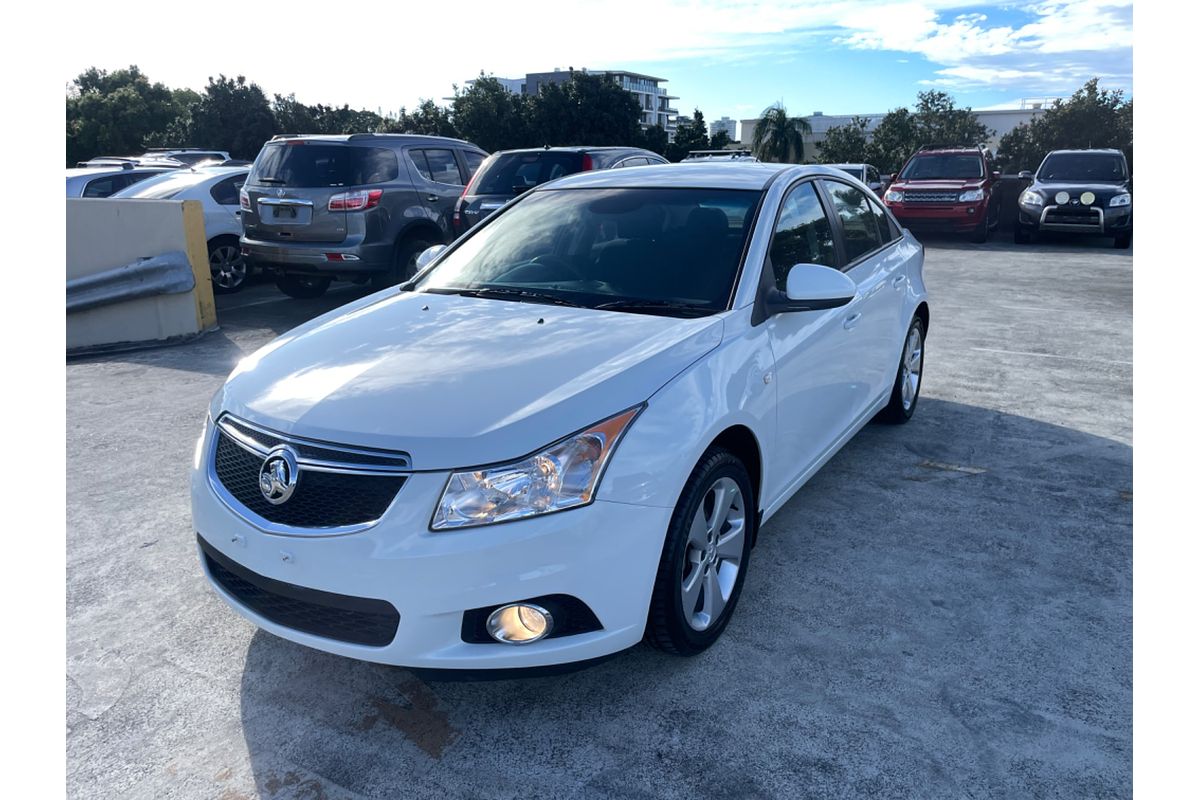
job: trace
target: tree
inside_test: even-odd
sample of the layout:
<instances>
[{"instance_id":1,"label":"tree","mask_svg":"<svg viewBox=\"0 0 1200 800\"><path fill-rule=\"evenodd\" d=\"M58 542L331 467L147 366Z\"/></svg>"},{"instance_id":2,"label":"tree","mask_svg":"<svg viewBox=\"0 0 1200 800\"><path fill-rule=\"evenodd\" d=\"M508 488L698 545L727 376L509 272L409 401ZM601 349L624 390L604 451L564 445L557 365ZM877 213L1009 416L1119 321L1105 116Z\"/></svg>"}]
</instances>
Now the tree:
<instances>
[{"instance_id":1,"label":"tree","mask_svg":"<svg viewBox=\"0 0 1200 800\"><path fill-rule=\"evenodd\" d=\"M228 151L233 158L250 159L256 157L263 144L279 131L268 100L257 84L247 82L244 76L228 78L222 74L215 80L211 77L199 102L192 106L189 143L199 146Z\"/></svg>"},{"instance_id":2,"label":"tree","mask_svg":"<svg viewBox=\"0 0 1200 800\"><path fill-rule=\"evenodd\" d=\"M873 132L870 144L867 150L867 161L886 173L894 173L900 170L904 163L920 144L920 135L914 115L907 108L898 108L887 113Z\"/></svg>"},{"instance_id":3,"label":"tree","mask_svg":"<svg viewBox=\"0 0 1200 800\"><path fill-rule=\"evenodd\" d=\"M271 109L274 117L277 130L283 133L313 133L322 132L318 126L314 109L296 100L294 94L290 94L286 97L276 94L271 104Z\"/></svg>"},{"instance_id":4,"label":"tree","mask_svg":"<svg viewBox=\"0 0 1200 800\"><path fill-rule=\"evenodd\" d=\"M458 138L459 132L453 122L449 109L439 106L431 99L425 99L411 115L401 108L398 119L391 124L391 131L405 133Z\"/></svg>"},{"instance_id":5,"label":"tree","mask_svg":"<svg viewBox=\"0 0 1200 800\"><path fill-rule=\"evenodd\" d=\"M530 105L528 96L511 93L496 79L481 72L479 77L467 89L460 91L455 86L455 95L452 105L453 123L461 136L488 151L527 147L534 144L534 137L530 127Z\"/></svg>"},{"instance_id":6,"label":"tree","mask_svg":"<svg viewBox=\"0 0 1200 800\"><path fill-rule=\"evenodd\" d=\"M822 163L868 163L869 137L867 130L869 119L854 116L849 124L829 128L824 140L816 145Z\"/></svg>"},{"instance_id":7,"label":"tree","mask_svg":"<svg viewBox=\"0 0 1200 800\"><path fill-rule=\"evenodd\" d=\"M682 161L692 150L708 150L710 144L703 112L696 107L691 118L683 117L678 120L675 135L674 142L668 146L666 155L669 160L675 162Z\"/></svg>"},{"instance_id":8,"label":"tree","mask_svg":"<svg viewBox=\"0 0 1200 800\"><path fill-rule=\"evenodd\" d=\"M140 153L153 139L155 135L168 130L180 115L181 109L171 91L161 83L153 83L135 66L110 73L91 67L74 79L66 101L66 151L68 165L100 155L128 155Z\"/></svg>"},{"instance_id":9,"label":"tree","mask_svg":"<svg viewBox=\"0 0 1200 800\"><path fill-rule=\"evenodd\" d=\"M717 150L724 149L731 141L730 137L726 130L721 129L711 136L708 149Z\"/></svg>"},{"instance_id":10,"label":"tree","mask_svg":"<svg viewBox=\"0 0 1200 800\"><path fill-rule=\"evenodd\" d=\"M1001 138L998 149L998 161L1006 171L1032 170L1037 168L1047 153L1056 149L1095 148L1115 148L1123 150L1132 165L1133 112L1132 101L1125 101L1122 90L1103 90L1098 87L1098 79L1092 77L1066 101L1056 100L1045 112L1028 123L1020 125Z\"/></svg>"},{"instance_id":11,"label":"tree","mask_svg":"<svg viewBox=\"0 0 1200 800\"><path fill-rule=\"evenodd\" d=\"M799 117L789 117L786 108L779 103L764 110L754 129L751 147L753 154L763 161L782 163L800 163L804 156L804 137L812 133L811 127L807 121Z\"/></svg>"},{"instance_id":12,"label":"tree","mask_svg":"<svg viewBox=\"0 0 1200 800\"><path fill-rule=\"evenodd\" d=\"M656 124L640 132L641 133L634 142L639 146L652 151L661 155L666 155L669 147L669 138L668 134L661 124Z\"/></svg>"},{"instance_id":13,"label":"tree","mask_svg":"<svg viewBox=\"0 0 1200 800\"><path fill-rule=\"evenodd\" d=\"M956 108L953 98L945 92L931 91L919 92L915 118L918 134L922 141L917 144L935 144L949 147L976 146L986 142L992 132L984 125L980 123L970 107Z\"/></svg>"},{"instance_id":14,"label":"tree","mask_svg":"<svg viewBox=\"0 0 1200 800\"><path fill-rule=\"evenodd\" d=\"M569 145L629 145L638 141L641 134L639 122L642 111L635 97L605 75L574 72L568 81L543 85L530 104L531 134L542 138L533 144Z\"/></svg>"}]
</instances>

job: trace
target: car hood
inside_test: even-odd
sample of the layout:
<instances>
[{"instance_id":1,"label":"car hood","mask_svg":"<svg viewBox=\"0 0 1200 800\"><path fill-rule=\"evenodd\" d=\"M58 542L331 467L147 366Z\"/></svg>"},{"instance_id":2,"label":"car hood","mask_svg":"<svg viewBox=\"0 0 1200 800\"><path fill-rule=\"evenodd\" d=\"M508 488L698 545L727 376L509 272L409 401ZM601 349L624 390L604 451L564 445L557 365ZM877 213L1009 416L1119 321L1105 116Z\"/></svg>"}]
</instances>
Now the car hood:
<instances>
[{"instance_id":1,"label":"car hood","mask_svg":"<svg viewBox=\"0 0 1200 800\"><path fill-rule=\"evenodd\" d=\"M893 182L889 188L900 190L905 189L939 191L960 191L979 188L983 185L983 179L941 179L939 180L909 180Z\"/></svg>"},{"instance_id":2,"label":"car hood","mask_svg":"<svg viewBox=\"0 0 1200 800\"><path fill-rule=\"evenodd\" d=\"M1099 200L1107 200L1118 194L1129 193L1127 184L1105 183L1070 182L1053 181L1055 182L1036 182L1029 187L1033 191L1038 192L1049 198L1061 191L1067 191L1072 199L1076 199L1084 192L1092 192Z\"/></svg>"},{"instance_id":3,"label":"car hood","mask_svg":"<svg viewBox=\"0 0 1200 800\"><path fill-rule=\"evenodd\" d=\"M405 293L371 296L294 329L241 361L212 402L213 418L225 411L267 428L312 439L407 452L415 470L436 470L479 465L517 458L644 401L676 375L720 343L724 326L721 316L687 319L426 293Z\"/></svg>"}]
</instances>

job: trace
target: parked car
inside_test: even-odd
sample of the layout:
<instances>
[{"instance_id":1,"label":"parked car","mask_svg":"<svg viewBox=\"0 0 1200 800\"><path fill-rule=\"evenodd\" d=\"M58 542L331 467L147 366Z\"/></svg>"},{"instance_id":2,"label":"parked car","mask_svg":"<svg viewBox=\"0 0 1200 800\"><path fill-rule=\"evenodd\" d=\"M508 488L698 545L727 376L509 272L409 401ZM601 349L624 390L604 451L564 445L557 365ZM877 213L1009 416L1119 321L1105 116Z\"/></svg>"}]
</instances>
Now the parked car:
<instances>
[{"instance_id":1,"label":"parked car","mask_svg":"<svg viewBox=\"0 0 1200 800\"><path fill-rule=\"evenodd\" d=\"M247 266L240 252L239 238L242 231L240 218L239 193L249 171L248 166L236 167L201 167L177 170L156 176L129 187L114 195L114 199L179 200L199 200L202 204L210 267L214 293L232 293L243 289L247 276Z\"/></svg>"},{"instance_id":2,"label":"parked car","mask_svg":"<svg viewBox=\"0 0 1200 800\"><path fill-rule=\"evenodd\" d=\"M859 164L829 164L831 168L842 170L868 186L878 197L882 197L884 191L886 187L877 168L869 164L861 163Z\"/></svg>"},{"instance_id":3,"label":"parked car","mask_svg":"<svg viewBox=\"0 0 1200 800\"><path fill-rule=\"evenodd\" d=\"M412 275L417 255L431 245L452 240L451 215L468 179L488 155L470 142L440 137L388 134L353 134L340 136L276 135L258 154L241 194L244 231L241 246L248 263L275 273L277 286L291 297L310 298L324 294L333 279L371 280L381 288Z\"/></svg>"},{"instance_id":4,"label":"parked car","mask_svg":"<svg viewBox=\"0 0 1200 800\"><path fill-rule=\"evenodd\" d=\"M1132 180L1124 153L1117 149L1053 150L1045 157L1036 174L1024 170L1019 176L1034 182L1019 196L1019 208L1014 230L1014 240L1018 243L1028 242L1041 230L1113 237L1115 248L1129 248L1132 237Z\"/></svg>"},{"instance_id":5,"label":"parked car","mask_svg":"<svg viewBox=\"0 0 1200 800\"><path fill-rule=\"evenodd\" d=\"M199 148L189 147L185 148L150 148L140 157L144 159L157 159L168 158L178 161L187 166L195 166L205 163L210 163L220 164L231 160L231 156L227 151L215 150L207 150Z\"/></svg>"},{"instance_id":6,"label":"parked car","mask_svg":"<svg viewBox=\"0 0 1200 800\"><path fill-rule=\"evenodd\" d=\"M733 150L703 150L691 151L683 158L681 163L698 161L707 162L757 162L758 160L749 149Z\"/></svg>"},{"instance_id":7,"label":"parked car","mask_svg":"<svg viewBox=\"0 0 1200 800\"><path fill-rule=\"evenodd\" d=\"M905 422L918 406L929 312L922 275L924 249L877 200L844 173L817 166L726 164L595 171L572 175L530 190L449 246L426 251L419 276L310 321L243 359L214 398L197 448L190 487L202 569L220 597L266 631L311 647L359 659L414 667L460 669L536 667L601 658L645 640L670 653L692 656L714 643L734 612L760 528L870 419Z\"/></svg>"},{"instance_id":8,"label":"parked car","mask_svg":"<svg viewBox=\"0 0 1200 800\"><path fill-rule=\"evenodd\" d=\"M178 166L157 166L137 167L130 163L105 166L95 166L66 169L66 197L104 198L138 182L167 171L176 170Z\"/></svg>"},{"instance_id":9,"label":"parked car","mask_svg":"<svg viewBox=\"0 0 1200 800\"><path fill-rule=\"evenodd\" d=\"M901 224L913 230L933 230L968 234L973 242L982 243L999 224L1001 203L992 201L999 175L990 152L984 148L952 148L925 146L910 157L883 195L885 203Z\"/></svg>"},{"instance_id":10,"label":"parked car","mask_svg":"<svg viewBox=\"0 0 1200 800\"><path fill-rule=\"evenodd\" d=\"M514 198L534 187L562 176L585 171L669 163L667 159L649 150L630 147L548 147L494 152L477 170L455 205L452 221L456 235L463 233Z\"/></svg>"}]
</instances>

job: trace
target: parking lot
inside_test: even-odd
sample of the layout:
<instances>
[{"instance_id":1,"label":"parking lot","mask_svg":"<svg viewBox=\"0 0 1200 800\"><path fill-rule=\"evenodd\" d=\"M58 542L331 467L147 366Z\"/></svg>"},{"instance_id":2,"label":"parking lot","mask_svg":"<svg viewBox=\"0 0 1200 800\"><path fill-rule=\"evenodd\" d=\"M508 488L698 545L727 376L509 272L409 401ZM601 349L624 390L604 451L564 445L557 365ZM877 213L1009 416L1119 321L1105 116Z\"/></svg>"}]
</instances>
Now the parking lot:
<instances>
[{"instance_id":1,"label":"parking lot","mask_svg":"<svg viewBox=\"0 0 1200 800\"><path fill-rule=\"evenodd\" d=\"M186 486L195 443L209 398L238 359L305 319L367 292L341 284L318 301L284 299L269 282L218 300L220 330L184 345L67 363L67 792L76 798L675 797L1124 797L1132 792L1132 259L1101 240L977 244L930 238L925 271L932 309L922 400L910 425L866 427L762 530L737 613L720 642L699 657L680 661L640 646L584 672L514 681L448 682L312 651L254 629L206 588L197 560Z\"/></svg>"}]
</instances>

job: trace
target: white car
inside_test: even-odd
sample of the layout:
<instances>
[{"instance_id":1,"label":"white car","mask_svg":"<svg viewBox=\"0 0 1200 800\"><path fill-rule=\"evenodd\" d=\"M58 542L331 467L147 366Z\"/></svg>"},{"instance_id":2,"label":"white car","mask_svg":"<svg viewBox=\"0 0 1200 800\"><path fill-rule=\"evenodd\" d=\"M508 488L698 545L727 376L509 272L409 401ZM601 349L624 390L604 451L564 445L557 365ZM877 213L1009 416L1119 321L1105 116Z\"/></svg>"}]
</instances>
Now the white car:
<instances>
[{"instance_id":1,"label":"white car","mask_svg":"<svg viewBox=\"0 0 1200 800\"><path fill-rule=\"evenodd\" d=\"M128 187L146 179L177 169L177 166L164 166L138 167L128 163L103 166L92 166L66 169L66 197L71 198L106 198Z\"/></svg>"},{"instance_id":2,"label":"white car","mask_svg":"<svg viewBox=\"0 0 1200 800\"><path fill-rule=\"evenodd\" d=\"M247 265L241 253L239 241L242 231L239 191L249 171L249 166L228 167L199 167L175 170L140 182L113 195L113 199L151 199L198 200L202 203L209 258L214 291L218 293L235 293L244 287L247 274Z\"/></svg>"},{"instance_id":3,"label":"white car","mask_svg":"<svg viewBox=\"0 0 1200 800\"><path fill-rule=\"evenodd\" d=\"M343 656L417 668L478 670L541 667L601 658L645 640L670 653L694 655L715 642L734 612L759 529L831 457L874 416L904 423L917 407L929 314L922 274L924 250L863 185L841 171L812 166L703 164L580 173L536 187L443 250L423 253L424 268L411 282L360 299L294 329L241 361L214 399L196 449L191 483L193 518L203 570L219 595L248 620L283 638Z\"/></svg>"}]
</instances>

